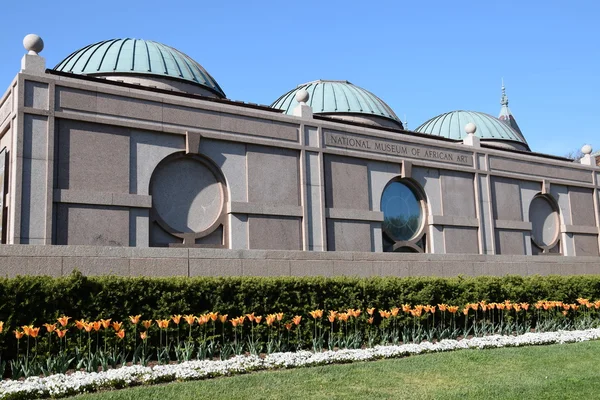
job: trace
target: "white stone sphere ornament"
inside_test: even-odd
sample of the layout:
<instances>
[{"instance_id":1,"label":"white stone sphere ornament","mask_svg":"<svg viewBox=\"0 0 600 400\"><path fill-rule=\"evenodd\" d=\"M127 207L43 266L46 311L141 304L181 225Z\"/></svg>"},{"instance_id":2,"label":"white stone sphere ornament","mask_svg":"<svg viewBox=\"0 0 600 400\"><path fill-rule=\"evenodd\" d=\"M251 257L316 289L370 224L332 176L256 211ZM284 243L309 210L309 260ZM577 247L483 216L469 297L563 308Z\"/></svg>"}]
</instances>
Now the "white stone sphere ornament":
<instances>
[{"instance_id":1,"label":"white stone sphere ornament","mask_svg":"<svg viewBox=\"0 0 600 400\"><path fill-rule=\"evenodd\" d=\"M295 98L298 103L306 103L309 99L309 94L305 89L301 89L296 93Z\"/></svg>"},{"instance_id":2,"label":"white stone sphere ornament","mask_svg":"<svg viewBox=\"0 0 600 400\"><path fill-rule=\"evenodd\" d=\"M42 51L44 47L44 43L41 37L35 34L29 34L24 37L23 41L23 45L28 52L28 54L36 55Z\"/></svg>"},{"instance_id":3,"label":"white stone sphere ornament","mask_svg":"<svg viewBox=\"0 0 600 400\"><path fill-rule=\"evenodd\" d=\"M581 149L581 151L584 155L588 155L592 153L592 149L591 145L587 144L585 144Z\"/></svg>"},{"instance_id":4,"label":"white stone sphere ornament","mask_svg":"<svg viewBox=\"0 0 600 400\"><path fill-rule=\"evenodd\" d=\"M470 135L472 135L476 132L477 128L475 124L471 122L465 125L465 132Z\"/></svg>"}]
</instances>

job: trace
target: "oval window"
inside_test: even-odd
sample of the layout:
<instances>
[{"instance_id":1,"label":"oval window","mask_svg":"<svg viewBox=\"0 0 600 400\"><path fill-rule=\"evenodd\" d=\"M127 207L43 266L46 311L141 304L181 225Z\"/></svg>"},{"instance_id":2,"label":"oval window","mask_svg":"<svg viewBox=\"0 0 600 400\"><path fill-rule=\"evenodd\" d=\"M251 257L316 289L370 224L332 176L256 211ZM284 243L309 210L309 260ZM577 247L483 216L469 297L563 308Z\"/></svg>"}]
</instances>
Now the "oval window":
<instances>
[{"instance_id":1,"label":"oval window","mask_svg":"<svg viewBox=\"0 0 600 400\"><path fill-rule=\"evenodd\" d=\"M422 224L422 209L421 202L411 187L401 182L395 181L386 186L382 195L381 208L384 215L383 228L384 232L392 239L396 241L408 241L416 237L420 233Z\"/></svg>"},{"instance_id":2,"label":"oval window","mask_svg":"<svg viewBox=\"0 0 600 400\"><path fill-rule=\"evenodd\" d=\"M529 210L529 218L532 225L532 240L538 247L545 248L549 248L555 245L559 234L559 220L558 213L554 205L544 196L536 196L532 201Z\"/></svg>"}]
</instances>

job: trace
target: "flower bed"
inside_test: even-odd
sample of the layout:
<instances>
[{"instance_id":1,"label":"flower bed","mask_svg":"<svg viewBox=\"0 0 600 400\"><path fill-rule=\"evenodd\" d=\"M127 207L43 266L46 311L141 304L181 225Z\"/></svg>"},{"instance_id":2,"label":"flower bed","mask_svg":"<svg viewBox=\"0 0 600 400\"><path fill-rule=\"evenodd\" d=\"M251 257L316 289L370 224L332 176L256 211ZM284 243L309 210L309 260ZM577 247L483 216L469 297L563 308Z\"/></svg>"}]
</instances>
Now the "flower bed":
<instances>
[{"instance_id":1,"label":"flower bed","mask_svg":"<svg viewBox=\"0 0 600 400\"><path fill-rule=\"evenodd\" d=\"M377 346L371 348L316 352L304 351L268 354L262 358L255 355L241 355L222 361L189 361L178 364L160 365L149 367L138 365L122 367L101 372L88 373L79 371L69 375L57 374L46 377L30 377L22 381L8 380L0 382L0 400L31 399L49 397L58 398L88 392L147 384L204 379L220 376L246 373L252 371L313 366L331 364L394 358L423 353L449 351L460 349L478 349L566 343L593 340L600 338L600 329L534 333L527 333L515 336L493 335L460 340L445 339L435 343L427 342L412 344Z\"/></svg>"}]
</instances>

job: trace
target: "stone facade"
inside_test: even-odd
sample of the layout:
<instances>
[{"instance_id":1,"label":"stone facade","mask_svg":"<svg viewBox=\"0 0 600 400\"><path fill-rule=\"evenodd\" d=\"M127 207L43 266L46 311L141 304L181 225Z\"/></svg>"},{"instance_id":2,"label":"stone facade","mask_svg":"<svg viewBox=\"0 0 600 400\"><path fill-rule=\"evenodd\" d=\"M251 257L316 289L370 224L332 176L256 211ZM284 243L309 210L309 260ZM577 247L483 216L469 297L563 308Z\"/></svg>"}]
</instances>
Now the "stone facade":
<instances>
[{"instance_id":1,"label":"stone facade","mask_svg":"<svg viewBox=\"0 0 600 400\"><path fill-rule=\"evenodd\" d=\"M248 250L285 250L302 259L298 252L332 252L330 257L313 256L286 266L283 275L358 273L399 275L409 260L395 262L396 267L385 267L394 255L370 259L360 267L343 252L381 252L392 249L420 251L440 256L414 255L409 261L440 263L455 259L467 263L454 272L474 274L474 263L493 258L452 258L451 254L515 256L514 262L499 261L503 272L522 273L529 256L539 254L594 257L599 256L599 168L550 156L478 145L473 146L393 128L379 127L320 116L287 116L271 108L50 71L35 73L26 69L17 75L0 101L0 150L5 149L7 156L2 242L7 244L64 245L77 256L74 245L135 247L192 247L236 250L212 265L191 256L204 250L169 249L163 258L176 260L167 264L184 275L246 274L245 264L268 254ZM382 196L392 181L408 185L415 194L422 214L414 238L396 246L386 240ZM110 269L135 274L161 270L162 257L137 259L132 252L127 261L118 258ZM531 212L531 203L541 196L553 215ZM69 269L72 261L66 253L60 256L61 274ZM550 237L548 243L532 236L532 232ZM14 270L4 265L2 273L12 275ZM254 271L258 274L280 274L276 271ZM249 258L243 261L230 261L231 257ZM531 268L542 268L536 260Z\"/></svg>"}]
</instances>

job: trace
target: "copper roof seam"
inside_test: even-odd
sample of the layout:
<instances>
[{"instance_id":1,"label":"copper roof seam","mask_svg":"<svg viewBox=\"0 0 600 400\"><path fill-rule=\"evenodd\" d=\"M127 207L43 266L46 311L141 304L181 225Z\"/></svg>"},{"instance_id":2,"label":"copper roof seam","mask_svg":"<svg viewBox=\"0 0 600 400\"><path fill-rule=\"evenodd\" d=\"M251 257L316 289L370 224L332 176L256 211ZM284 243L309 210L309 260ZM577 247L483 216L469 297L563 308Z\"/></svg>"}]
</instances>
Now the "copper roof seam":
<instances>
[{"instance_id":1,"label":"copper roof seam","mask_svg":"<svg viewBox=\"0 0 600 400\"><path fill-rule=\"evenodd\" d=\"M104 52L101 59L99 63L96 71L99 72L101 69L105 58L109 50L117 41L117 39L114 39L109 42L111 42L108 46ZM100 45L101 46L107 43L107 42L104 43Z\"/></svg>"},{"instance_id":2,"label":"copper roof seam","mask_svg":"<svg viewBox=\"0 0 600 400\"><path fill-rule=\"evenodd\" d=\"M122 49L126 42L132 39L127 38L123 40L122 40L116 57L114 66L113 71L116 71L118 66L119 61Z\"/></svg>"},{"instance_id":3,"label":"copper roof seam","mask_svg":"<svg viewBox=\"0 0 600 400\"><path fill-rule=\"evenodd\" d=\"M144 41L145 49L146 47L147 61L148 69L147 70L148 72L152 72L152 67L150 53L147 41Z\"/></svg>"},{"instance_id":4,"label":"copper roof seam","mask_svg":"<svg viewBox=\"0 0 600 400\"><path fill-rule=\"evenodd\" d=\"M166 46L160 46L164 48L165 52L173 61L175 65L175 66L179 72L179 77L184 78L183 72L176 58L173 54L172 49Z\"/></svg>"},{"instance_id":5,"label":"copper roof seam","mask_svg":"<svg viewBox=\"0 0 600 400\"><path fill-rule=\"evenodd\" d=\"M77 65L79 61L88 50L95 45L89 45L91 46L87 46L82 50L80 50L80 53L78 57L74 60L73 64L70 69L70 72L72 72ZM97 46L99 47L103 45L105 43L101 43ZM83 73L83 68L81 70Z\"/></svg>"},{"instance_id":6,"label":"copper roof seam","mask_svg":"<svg viewBox=\"0 0 600 400\"><path fill-rule=\"evenodd\" d=\"M82 71L84 71L85 70L88 64L95 53L103 44L107 42L108 41L104 41L94 48L94 49L91 53L84 65L83 64ZM76 63L83 54L93 45L89 45L91 46L87 46L78 59L73 65L73 67L74 67Z\"/></svg>"}]
</instances>

